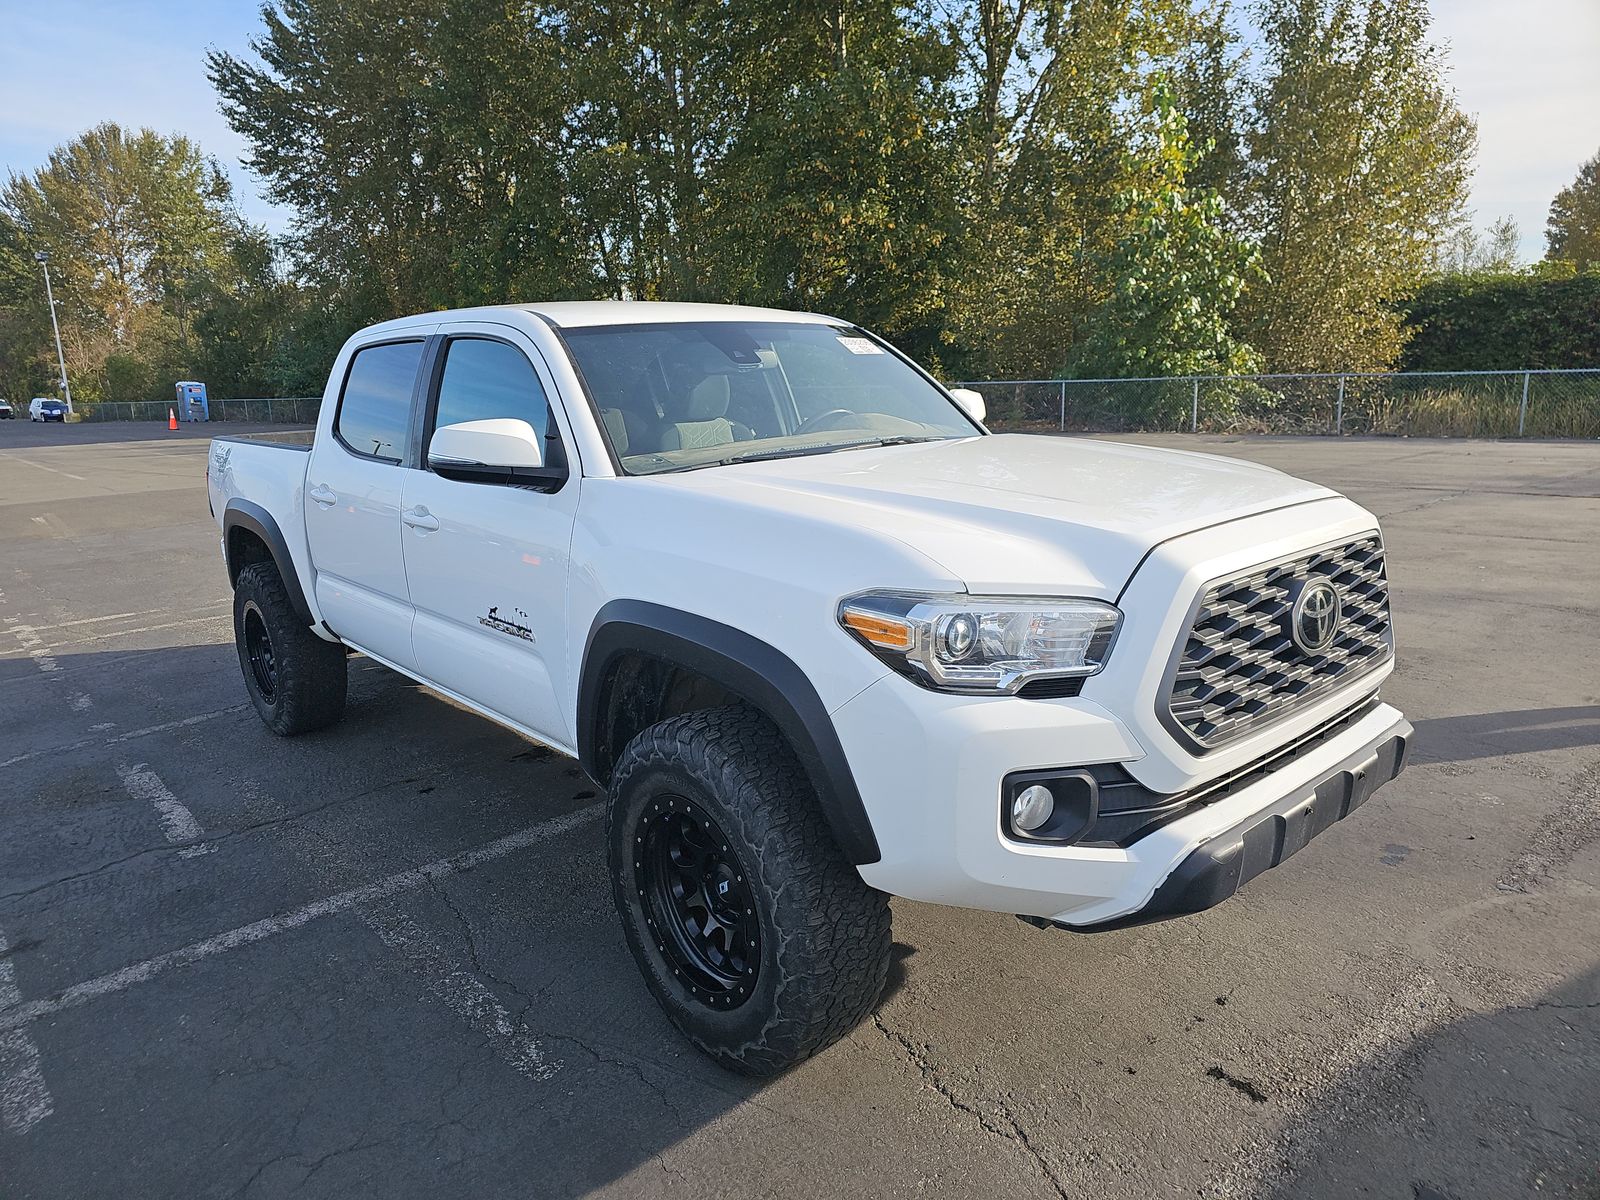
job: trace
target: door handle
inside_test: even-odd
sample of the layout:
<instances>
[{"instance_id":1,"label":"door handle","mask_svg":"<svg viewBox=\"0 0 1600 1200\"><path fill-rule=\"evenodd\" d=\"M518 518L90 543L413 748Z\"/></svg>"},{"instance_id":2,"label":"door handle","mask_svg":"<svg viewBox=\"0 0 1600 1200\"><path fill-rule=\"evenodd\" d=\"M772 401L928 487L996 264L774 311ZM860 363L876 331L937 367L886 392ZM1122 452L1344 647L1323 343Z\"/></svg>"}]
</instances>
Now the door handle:
<instances>
[{"instance_id":1,"label":"door handle","mask_svg":"<svg viewBox=\"0 0 1600 1200\"><path fill-rule=\"evenodd\" d=\"M330 507L337 502L337 494L325 484L318 484L307 493L314 502L324 507Z\"/></svg>"},{"instance_id":2,"label":"door handle","mask_svg":"<svg viewBox=\"0 0 1600 1200\"><path fill-rule=\"evenodd\" d=\"M430 514L426 507L422 506L402 511L402 519L408 527L424 532L437 531L440 527L440 523L437 517Z\"/></svg>"}]
</instances>

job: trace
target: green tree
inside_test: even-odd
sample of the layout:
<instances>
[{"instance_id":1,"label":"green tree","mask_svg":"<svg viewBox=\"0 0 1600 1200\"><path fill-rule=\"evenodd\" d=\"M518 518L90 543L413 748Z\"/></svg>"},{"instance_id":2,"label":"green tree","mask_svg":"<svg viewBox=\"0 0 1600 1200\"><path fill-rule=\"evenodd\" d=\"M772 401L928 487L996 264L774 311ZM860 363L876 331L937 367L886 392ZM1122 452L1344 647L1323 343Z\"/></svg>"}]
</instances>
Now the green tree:
<instances>
[{"instance_id":1,"label":"green tree","mask_svg":"<svg viewBox=\"0 0 1600 1200\"><path fill-rule=\"evenodd\" d=\"M961 60L953 115L958 158L950 180L960 198L959 224L951 247L946 357L963 373L1037 374L1056 370L1116 282L1107 272L1131 214L1115 200L1134 182L1124 150L1149 108L1152 82L1163 73L1185 79L1179 104L1204 124L1226 120L1226 69L1209 74L1198 46L1210 43L1224 59L1231 42L1223 8L1180 0L978 0L956 7L948 20Z\"/></svg>"},{"instance_id":2,"label":"green tree","mask_svg":"<svg viewBox=\"0 0 1600 1200\"><path fill-rule=\"evenodd\" d=\"M1081 377L1136 377L1247 373L1260 368L1257 354L1230 334L1229 317L1248 279L1258 269L1256 249L1224 229L1222 199L1214 189L1188 185L1200 155L1190 139L1185 116L1175 105L1169 88L1158 79L1154 88L1148 126L1127 153L1127 171L1134 181L1118 198L1127 231L1107 267L1116 287L1090 319L1088 336L1073 350L1072 372Z\"/></svg>"},{"instance_id":3,"label":"green tree","mask_svg":"<svg viewBox=\"0 0 1600 1200\"><path fill-rule=\"evenodd\" d=\"M251 144L247 163L265 180L268 197L297 211L290 241L297 273L342 328L419 309L537 296L594 294L567 211L562 180L564 120L573 85L549 9L483 0L287 0L263 10L264 32L251 44L260 61L212 51L207 64L226 118Z\"/></svg>"},{"instance_id":4,"label":"green tree","mask_svg":"<svg viewBox=\"0 0 1600 1200\"><path fill-rule=\"evenodd\" d=\"M1389 368L1399 354L1405 336L1395 304L1427 277L1439 241L1461 223L1476 143L1475 126L1460 110L1444 77L1443 51L1430 40L1426 0L1286 0L1256 7L1265 70L1253 82L1246 215L1261 248L1266 278L1247 289L1241 307L1240 332L1264 354L1271 369L1320 371Z\"/></svg>"},{"instance_id":5,"label":"green tree","mask_svg":"<svg viewBox=\"0 0 1600 1200\"><path fill-rule=\"evenodd\" d=\"M1591 263L1600 263L1600 152L1582 165L1574 182L1559 191L1551 204L1546 227L1547 255L1550 259L1571 262L1581 267Z\"/></svg>"},{"instance_id":6,"label":"green tree","mask_svg":"<svg viewBox=\"0 0 1600 1200\"><path fill-rule=\"evenodd\" d=\"M147 129L131 132L106 122L53 152L45 166L28 176L12 174L0 195L0 337L26 339L26 346L1 350L7 362L31 357L35 362L54 357L33 254L48 252L74 397L130 399L124 388L161 392L195 356L194 323L200 298L230 285L235 274L229 244L244 226L233 204L230 184L218 165L182 134L166 137Z\"/></svg>"}]
</instances>

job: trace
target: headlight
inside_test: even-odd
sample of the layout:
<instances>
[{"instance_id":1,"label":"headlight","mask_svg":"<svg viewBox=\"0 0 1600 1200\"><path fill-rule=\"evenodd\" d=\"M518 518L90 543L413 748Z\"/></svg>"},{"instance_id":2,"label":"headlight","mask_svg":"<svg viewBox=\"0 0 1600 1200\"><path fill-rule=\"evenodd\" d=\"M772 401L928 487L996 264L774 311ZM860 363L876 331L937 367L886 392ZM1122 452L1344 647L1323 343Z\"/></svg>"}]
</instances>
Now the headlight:
<instances>
[{"instance_id":1,"label":"headlight","mask_svg":"<svg viewBox=\"0 0 1600 1200\"><path fill-rule=\"evenodd\" d=\"M1113 606L1097 600L871 592L847 598L839 605L839 623L891 667L927 686L942 690L987 694L1013 693L1034 678L1094 675L1107 659L1122 614Z\"/></svg>"}]
</instances>

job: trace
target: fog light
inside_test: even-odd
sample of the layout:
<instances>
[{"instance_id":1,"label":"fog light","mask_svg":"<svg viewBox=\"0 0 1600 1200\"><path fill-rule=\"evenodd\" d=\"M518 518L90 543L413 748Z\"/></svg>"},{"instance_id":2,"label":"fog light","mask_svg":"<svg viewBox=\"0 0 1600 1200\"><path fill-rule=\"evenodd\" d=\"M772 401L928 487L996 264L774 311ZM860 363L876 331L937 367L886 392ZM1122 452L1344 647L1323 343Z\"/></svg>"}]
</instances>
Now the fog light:
<instances>
[{"instance_id":1,"label":"fog light","mask_svg":"<svg viewBox=\"0 0 1600 1200\"><path fill-rule=\"evenodd\" d=\"M1012 801L1011 818L1013 827L1019 831L1030 832L1039 828L1049 820L1054 811L1055 803L1053 793L1046 787L1037 784L1026 787Z\"/></svg>"}]
</instances>

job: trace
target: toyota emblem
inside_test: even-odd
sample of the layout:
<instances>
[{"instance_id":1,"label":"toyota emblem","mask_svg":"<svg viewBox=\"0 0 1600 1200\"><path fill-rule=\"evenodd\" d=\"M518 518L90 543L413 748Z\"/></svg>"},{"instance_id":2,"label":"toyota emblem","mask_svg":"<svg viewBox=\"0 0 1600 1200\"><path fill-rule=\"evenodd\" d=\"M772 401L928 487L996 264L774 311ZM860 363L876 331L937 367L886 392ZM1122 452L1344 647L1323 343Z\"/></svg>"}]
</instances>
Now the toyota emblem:
<instances>
[{"instance_id":1,"label":"toyota emblem","mask_svg":"<svg viewBox=\"0 0 1600 1200\"><path fill-rule=\"evenodd\" d=\"M1339 592L1333 584L1325 579L1318 578L1303 583L1291 607L1288 632L1295 645L1306 654L1314 655L1324 653L1336 638L1342 604Z\"/></svg>"}]
</instances>

